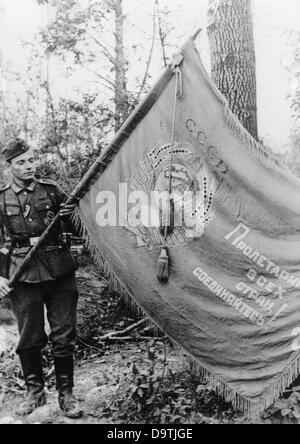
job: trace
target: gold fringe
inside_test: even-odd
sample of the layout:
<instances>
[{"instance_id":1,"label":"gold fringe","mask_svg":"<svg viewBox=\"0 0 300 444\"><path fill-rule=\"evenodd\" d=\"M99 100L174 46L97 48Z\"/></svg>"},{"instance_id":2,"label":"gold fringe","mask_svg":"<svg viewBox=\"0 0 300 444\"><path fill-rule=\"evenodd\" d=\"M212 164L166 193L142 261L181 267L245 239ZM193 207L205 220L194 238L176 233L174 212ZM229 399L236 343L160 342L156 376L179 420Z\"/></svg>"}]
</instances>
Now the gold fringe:
<instances>
[{"instance_id":1,"label":"gold fringe","mask_svg":"<svg viewBox=\"0 0 300 444\"><path fill-rule=\"evenodd\" d=\"M282 396L286 389L292 385L295 380L299 377L300 371L300 355L296 354L288 364L281 374L277 376L266 390L264 395L255 401L249 399L239 394L220 379L207 370L192 357L191 356L192 372L198 375L201 382L208 383L213 390L227 402L233 405L238 410L243 413L252 420L259 420L264 412L270 407Z\"/></svg>"},{"instance_id":2,"label":"gold fringe","mask_svg":"<svg viewBox=\"0 0 300 444\"><path fill-rule=\"evenodd\" d=\"M199 378L199 382L202 383L208 384L211 389L219 396L223 398L226 402L230 403L236 410L244 414L248 418L252 420L259 420L262 414L265 410L265 407L262 406L261 400L255 401L250 400L235 391L231 387L202 366L192 358L192 368L193 374L196 374Z\"/></svg>"},{"instance_id":3,"label":"gold fringe","mask_svg":"<svg viewBox=\"0 0 300 444\"><path fill-rule=\"evenodd\" d=\"M253 138L250 133L246 130L237 117L233 113L229 108L227 100L222 96L224 109L224 117L226 124L231 131L235 138L239 140L247 150L250 154L256 156L262 163L268 167L275 166L283 166L282 162L273 155L271 151L264 147Z\"/></svg>"},{"instance_id":4,"label":"gold fringe","mask_svg":"<svg viewBox=\"0 0 300 444\"><path fill-rule=\"evenodd\" d=\"M300 376L300 354L295 354L291 360L280 375L276 377L266 390L264 395L254 401L247 398L238 393L227 384L204 367L202 363L197 361L188 350L184 348L174 339L167 335L171 341L177 345L181 350L190 357L194 370L199 376L200 381L208 383L215 392L236 409L252 420L258 420L267 408L273 405L290 385ZM86 243L88 249L100 270L111 286L111 288L123 297L134 312L141 316L148 317L156 327L158 332L163 332L162 327L158 325L136 301L133 295L127 287L115 274L103 256L98 248L91 239L88 231L78 211L74 211L72 221L82 236Z\"/></svg>"}]
</instances>

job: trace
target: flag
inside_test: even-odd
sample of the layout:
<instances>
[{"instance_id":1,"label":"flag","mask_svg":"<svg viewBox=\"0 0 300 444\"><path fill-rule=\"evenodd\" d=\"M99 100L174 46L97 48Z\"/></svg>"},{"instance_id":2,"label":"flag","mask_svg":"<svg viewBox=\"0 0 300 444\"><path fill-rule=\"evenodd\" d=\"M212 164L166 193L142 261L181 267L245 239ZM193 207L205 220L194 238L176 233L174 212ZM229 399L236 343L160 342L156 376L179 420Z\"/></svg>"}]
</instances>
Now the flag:
<instances>
[{"instance_id":1,"label":"flag","mask_svg":"<svg viewBox=\"0 0 300 444\"><path fill-rule=\"evenodd\" d=\"M78 215L92 252L110 280L123 295L128 296L176 343L198 364L201 374L223 398L252 417L260 413L275 401L300 374L300 181L248 134L229 109L226 100L218 91L205 71L194 43L191 39L182 50L183 61L176 70L168 68L143 102L124 125L108 149L85 178L86 185L80 200ZM161 229L161 215L166 201L160 196L168 191L170 176L175 207L175 227L165 236ZM167 250L170 260L169 280L161 283L157 278L157 263L163 247Z\"/></svg>"}]
</instances>

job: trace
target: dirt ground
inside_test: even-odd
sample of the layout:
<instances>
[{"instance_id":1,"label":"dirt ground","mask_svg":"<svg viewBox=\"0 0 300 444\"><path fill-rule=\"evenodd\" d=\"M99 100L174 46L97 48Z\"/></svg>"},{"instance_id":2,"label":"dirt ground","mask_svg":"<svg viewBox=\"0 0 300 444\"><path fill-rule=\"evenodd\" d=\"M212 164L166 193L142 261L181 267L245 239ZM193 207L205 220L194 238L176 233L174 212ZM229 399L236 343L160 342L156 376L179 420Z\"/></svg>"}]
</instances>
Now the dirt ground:
<instances>
[{"instance_id":1,"label":"dirt ground","mask_svg":"<svg viewBox=\"0 0 300 444\"><path fill-rule=\"evenodd\" d=\"M184 384L179 383L182 370L187 371L185 358L176 350L160 341L155 341L155 374L158 381L164 373L164 381L160 380L158 384L163 385L164 397L175 398L162 400L158 393L157 400L153 400L153 407L149 404L149 417L147 417L147 403L151 397L147 392L147 399L143 406L139 406L138 401L134 394L135 385L143 396L145 388L149 390L149 368L153 366L153 362L149 357L149 341L141 340L119 344L110 345L109 350L105 351L103 356L93 352L87 357L77 360L76 371L76 394L85 412L83 417L78 420L69 420L62 416L57 405L53 375L50 367L50 375L47 379L47 392L48 404L26 418L17 418L15 411L19 404L25 397L25 390L18 362L11 348L3 358L7 363L0 368L0 422L21 423L84 424L155 423L223 423L246 422L245 418L237 414L221 400L215 399L213 394L203 386L195 387L198 392L202 391L205 398L202 409L192 402L192 393L187 393ZM6 327L11 347L14 347L17 337L16 326ZM178 410L170 408L173 401L178 404ZM187 383L192 385L192 380ZM158 415L154 410L158 410Z\"/></svg>"},{"instance_id":2,"label":"dirt ground","mask_svg":"<svg viewBox=\"0 0 300 444\"><path fill-rule=\"evenodd\" d=\"M84 409L85 413L82 419L74 421L68 420L61 415L57 404L54 381L51 375L47 379L47 390L48 405L38 410L32 415L26 418L21 419L25 423L34 423L38 422L45 423L112 423L116 422L109 411L109 399L115 396L120 388L120 382L126 375L133 364L139 365L144 363L146 350L145 344L132 344L128 343L121 346L112 346L110 351L106 351L102 358L93 352L90 356L81 360L77 361L75 378L76 380L76 394ZM25 397L24 385L21 379L19 364L13 355L11 348L6 355L6 359L10 361L10 367L7 363L7 378L1 378L2 393L0 397L1 406L0 409L0 421L4 418L11 418L15 421L21 420L15 415L15 409ZM14 347L17 337L16 326L5 327L10 345ZM168 365L173 366L171 359ZM13 374L9 373L13 370Z\"/></svg>"},{"instance_id":3,"label":"dirt ground","mask_svg":"<svg viewBox=\"0 0 300 444\"><path fill-rule=\"evenodd\" d=\"M49 348L44 352L44 362L48 403L26 418L19 418L15 413L17 407L24 398L26 393L19 363L14 352L18 337L16 324L8 306L0 306L0 424L74 424L144 424L247 424L251 422L214 394L209 386L200 384L199 379L188 359L161 334L157 333L151 326L142 323L140 327L120 337L103 338L107 333L125 331L131 325L140 321L139 317L131 312L118 297L109 290L107 282L102 279L95 268L87 266L81 268L78 275L78 281L81 295L79 309L79 339L76 353L75 392L84 410L84 416L78 420L70 420L63 417L57 405L53 365ZM299 423L298 410L299 400L294 393L292 399L281 401L281 405L270 410L263 419L252 423Z\"/></svg>"}]
</instances>

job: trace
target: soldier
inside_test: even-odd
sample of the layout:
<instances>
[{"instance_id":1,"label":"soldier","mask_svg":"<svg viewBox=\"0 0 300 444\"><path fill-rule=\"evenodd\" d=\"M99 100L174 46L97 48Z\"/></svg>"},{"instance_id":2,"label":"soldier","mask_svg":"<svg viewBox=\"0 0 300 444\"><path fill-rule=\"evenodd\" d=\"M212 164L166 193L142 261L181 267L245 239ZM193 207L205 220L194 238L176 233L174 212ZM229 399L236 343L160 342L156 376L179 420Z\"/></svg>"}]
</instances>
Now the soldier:
<instances>
[{"instance_id":1,"label":"soldier","mask_svg":"<svg viewBox=\"0 0 300 444\"><path fill-rule=\"evenodd\" d=\"M18 323L20 338L16 352L19 356L27 388L27 396L26 401L17 412L22 415L28 415L37 408L46 404L41 352L48 342L44 326L44 307L46 306L48 319L51 330L50 339L52 346L57 385L59 406L67 417L76 418L83 414L73 393L73 358L76 336L76 314L78 298L78 292L75 278L76 264L67 246L63 241L62 227L65 223L70 230L70 217L76 206L63 204L67 194L54 182L49 180L40 180L35 177L36 163L33 150L21 138L14 138L3 151L4 157L9 166L12 178L10 183L0 188L0 221L3 241L2 256L2 271L0 279L0 299L10 294L11 304ZM48 239L41 247L12 290L8 285L8 281L29 250L36 242L55 216L60 211L61 221L51 232Z\"/></svg>"}]
</instances>

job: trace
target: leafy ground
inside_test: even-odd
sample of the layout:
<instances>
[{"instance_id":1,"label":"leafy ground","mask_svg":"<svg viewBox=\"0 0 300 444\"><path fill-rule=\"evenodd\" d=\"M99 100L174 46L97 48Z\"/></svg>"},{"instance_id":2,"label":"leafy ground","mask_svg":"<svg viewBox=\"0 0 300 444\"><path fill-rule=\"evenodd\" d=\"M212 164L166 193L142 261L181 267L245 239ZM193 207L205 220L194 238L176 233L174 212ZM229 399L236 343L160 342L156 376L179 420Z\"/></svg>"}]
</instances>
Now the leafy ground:
<instances>
[{"instance_id":1,"label":"leafy ground","mask_svg":"<svg viewBox=\"0 0 300 444\"><path fill-rule=\"evenodd\" d=\"M26 394L18 361L14 353L14 349L18 336L14 319L7 305L0 307L0 345L1 343L1 331L5 331L5 350L0 348L0 423L81 423L130 424L137 423L166 424L242 424L250 422L213 393L209 386L199 384L199 380L185 356L162 335L127 308L117 295L109 290L107 282L103 280L94 267L87 265L80 268L78 278L81 296L79 310L79 339L76 354L76 393L84 408L85 414L81 420L67 420L60 413L57 405L51 353L47 348L44 354L44 360L47 382L48 404L25 419L17 418L14 411ZM270 410L260 422L265 423L299 423L299 406L300 396L294 392L288 399L281 400L275 408ZM129 327L138 323L138 328L131 331ZM114 335L122 330L121 338Z\"/></svg>"}]
</instances>

